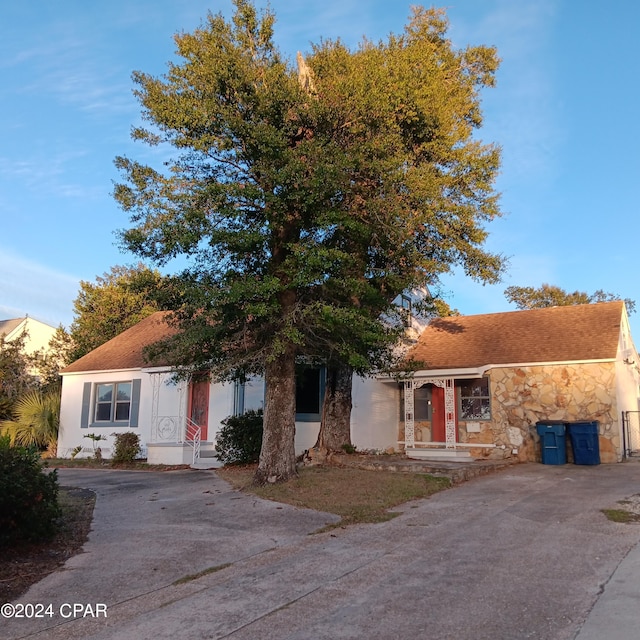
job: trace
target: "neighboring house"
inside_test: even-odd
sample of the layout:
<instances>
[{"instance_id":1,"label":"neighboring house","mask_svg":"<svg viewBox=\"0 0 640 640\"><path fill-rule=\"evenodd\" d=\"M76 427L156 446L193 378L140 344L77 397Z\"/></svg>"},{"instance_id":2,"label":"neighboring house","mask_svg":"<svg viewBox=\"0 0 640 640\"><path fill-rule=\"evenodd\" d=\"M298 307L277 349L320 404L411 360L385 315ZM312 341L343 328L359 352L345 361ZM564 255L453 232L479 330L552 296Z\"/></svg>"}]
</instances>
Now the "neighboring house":
<instances>
[{"instance_id":1,"label":"neighboring house","mask_svg":"<svg viewBox=\"0 0 640 640\"><path fill-rule=\"evenodd\" d=\"M172 368L167 364L147 365L144 356L144 347L176 332L167 322L167 312L156 312L60 371L63 378L58 452L61 457L69 456L76 446L83 446L82 455L92 455L92 444L83 436L94 433L106 436L107 440L99 443L104 457L110 457L114 433L133 431L138 433L150 463L180 464L191 462L198 454L213 450L217 433L225 417L263 407L264 387L262 379L255 378L242 383L212 383L197 376L188 381L175 381ZM359 449L380 449L397 448L398 386L384 384L373 378L355 378L353 386L353 442ZM297 373L295 449L298 454L314 446L318 435L325 380L324 367L301 364ZM407 326L415 334L427 324L410 311L419 294L404 297L399 303L407 312ZM201 442L197 443L196 426L199 427Z\"/></svg>"},{"instance_id":2,"label":"neighboring house","mask_svg":"<svg viewBox=\"0 0 640 640\"><path fill-rule=\"evenodd\" d=\"M626 310L623 301L559 307L472 316L457 316L432 320L408 356L418 362L416 370L402 381L404 400L400 415L399 440L409 457L486 458L515 458L522 461L540 460L536 423L547 419L559 422L599 421L599 446L601 462L618 462L624 455L622 412L638 412L639 359L630 334Z\"/></svg>"},{"instance_id":3,"label":"neighboring house","mask_svg":"<svg viewBox=\"0 0 640 640\"><path fill-rule=\"evenodd\" d=\"M0 335L3 335L6 342L10 342L25 334L24 350L27 355L31 355L35 352L41 350L47 350L50 341L54 336L56 332L56 328L34 319L27 316L23 318L4 320L0 320Z\"/></svg>"}]
</instances>

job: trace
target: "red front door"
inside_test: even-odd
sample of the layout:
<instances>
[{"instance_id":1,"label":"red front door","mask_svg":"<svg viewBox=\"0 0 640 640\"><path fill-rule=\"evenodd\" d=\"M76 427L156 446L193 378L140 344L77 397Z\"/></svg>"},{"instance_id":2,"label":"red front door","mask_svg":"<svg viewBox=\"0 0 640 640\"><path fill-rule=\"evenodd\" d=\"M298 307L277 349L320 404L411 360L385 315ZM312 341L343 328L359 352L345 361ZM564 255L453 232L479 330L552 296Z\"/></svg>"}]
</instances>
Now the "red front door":
<instances>
[{"instance_id":1,"label":"red front door","mask_svg":"<svg viewBox=\"0 0 640 640\"><path fill-rule=\"evenodd\" d=\"M432 428L432 442L438 442L442 443L446 442L446 426L445 395L445 388L433 385L431 402L432 416L431 424ZM456 431L457 429L457 416L453 415L456 423Z\"/></svg>"},{"instance_id":2,"label":"red front door","mask_svg":"<svg viewBox=\"0 0 640 640\"><path fill-rule=\"evenodd\" d=\"M201 430L201 440L207 440L208 432L208 416L209 394L210 383L208 379L204 378L196 378L190 383L189 390L189 398L188 415L192 423L199 426ZM193 439L192 432L187 439ZM190 430L186 429L189 435Z\"/></svg>"}]
</instances>

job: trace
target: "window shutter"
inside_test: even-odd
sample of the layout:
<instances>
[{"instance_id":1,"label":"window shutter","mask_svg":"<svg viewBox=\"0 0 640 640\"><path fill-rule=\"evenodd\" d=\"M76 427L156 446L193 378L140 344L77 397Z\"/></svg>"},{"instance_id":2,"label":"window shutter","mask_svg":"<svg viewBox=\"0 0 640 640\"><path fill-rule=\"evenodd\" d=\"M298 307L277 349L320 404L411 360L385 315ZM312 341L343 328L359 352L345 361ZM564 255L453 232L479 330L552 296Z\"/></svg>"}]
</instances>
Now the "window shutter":
<instances>
[{"instance_id":1,"label":"window shutter","mask_svg":"<svg viewBox=\"0 0 640 640\"><path fill-rule=\"evenodd\" d=\"M83 386L82 406L81 411L81 428L88 428L89 422L90 404L91 396L91 392L92 382L85 382Z\"/></svg>"},{"instance_id":2,"label":"window shutter","mask_svg":"<svg viewBox=\"0 0 640 640\"><path fill-rule=\"evenodd\" d=\"M130 417L129 426L134 428L139 426L139 412L141 389L141 379L133 379L132 384L132 394L130 412Z\"/></svg>"}]
</instances>

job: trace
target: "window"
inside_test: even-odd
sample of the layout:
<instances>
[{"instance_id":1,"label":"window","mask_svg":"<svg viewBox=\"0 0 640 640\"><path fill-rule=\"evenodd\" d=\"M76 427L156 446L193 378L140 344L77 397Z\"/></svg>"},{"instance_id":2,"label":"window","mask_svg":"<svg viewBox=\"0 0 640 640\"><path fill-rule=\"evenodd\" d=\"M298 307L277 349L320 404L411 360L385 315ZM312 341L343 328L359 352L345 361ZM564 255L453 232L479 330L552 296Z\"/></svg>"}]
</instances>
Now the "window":
<instances>
[{"instance_id":1,"label":"window","mask_svg":"<svg viewBox=\"0 0 640 640\"><path fill-rule=\"evenodd\" d=\"M321 420L322 405L324 398L326 383L326 366L300 363L296 365L296 420L302 422L316 422ZM251 409L262 409L264 405L264 382L262 378L253 377L243 382L237 381L235 386L234 409L234 414L239 415Z\"/></svg>"},{"instance_id":2,"label":"window","mask_svg":"<svg viewBox=\"0 0 640 640\"><path fill-rule=\"evenodd\" d=\"M486 377L476 379L459 381L459 420L489 420L491 417L490 404L489 381L490 380Z\"/></svg>"},{"instance_id":3,"label":"window","mask_svg":"<svg viewBox=\"0 0 640 640\"><path fill-rule=\"evenodd\" d=\"M95 418L95 422L129 422L132 391L132 382L121 382L117 383L100 384L96 385Z\"/></svg>"},{"instance_id":4,"label":"window","mask_svg":"<svg viewBox=\"0 0 640 640\"><path fill-rule=\"evenodd\" d=\"M91 426L99 427L118 426L138 427L138 423L140 407L141 379L135 379L125 382L101 383L84 382L83 387L80 421L81 428L87 428Z\"/></svg>"},{"instance_id":5,"label":"window","mask_svg":"<svg viewBox=\"0 0 640 640\"><path fill-rule=\"evenodd\" d=\"M427 384L414 390L414 421L430 421L432 416L431 406L432 384ZM400 386L400 420L405 421L405 405L404 401L405 393L404 385Z\"/></svg>"},{"instance_id":6,"label":"window","mask_svg":"<svg viewBox=\"0 0 640 640\"><path fill-rule=\"evenodd\" d=\"M240 415L252 410L264 410L264 383L262 378L253 376L243 381L235 381L234 415Z\"/></svg>"},{"instance_id":7,"label":"window","mask_svg":"<svg viewBox=\"0 0 640 640\"><path fill-rule=\"evenodd\" d=\"M320 421L321 417L322 405L324 398L326 369L322 366L310 365L303 364L296 367L296 420L301 421Z\"/></svg>"}]
</instances>

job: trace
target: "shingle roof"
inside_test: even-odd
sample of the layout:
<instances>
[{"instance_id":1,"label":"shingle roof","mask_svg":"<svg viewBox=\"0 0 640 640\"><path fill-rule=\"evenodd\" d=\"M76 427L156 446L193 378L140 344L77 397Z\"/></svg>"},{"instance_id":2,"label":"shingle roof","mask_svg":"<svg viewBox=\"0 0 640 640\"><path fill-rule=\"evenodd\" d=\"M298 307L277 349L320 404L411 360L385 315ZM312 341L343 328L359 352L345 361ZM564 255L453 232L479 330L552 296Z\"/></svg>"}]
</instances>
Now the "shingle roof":
<instances>
[{"instance_id":1,"label":"shingle roof","mask_svg":"<svg viewBox=\"0 0 640 640\"><path fill-rule=\"evenodd\" d=\"M169 312L156 312L63 369L61 373L71 373L91 371L101 371L142 368L149 365L144 356L143 351L145 347L161 339L175 334L178 330L167 323ZM164 362L154 362L154 367L168 364Z\"/></svg>"},{"instance_id":2,"label":"shingle roof","mask_svg":"<svg viewBox=\"0 0 640 640\"><path fill-rule=\"evenodd\" d=\"M623 309L623 301L605 303L565 306L491 314L440 318L433 320L421 335L417 344L408 354L409 358L426 363L420 369L446 369L479 367L484 365L547 362L558 362L612 359L616 357Z\"/></svg>"},{"instance_id":3,"label":"shingle roof","mask_svg":"<svg viewBox=\"0 0 640 640\"><path fill-rule=\"evenodd\" d=\"M0 334L7 336L17 327L22 323L25 322L25 318L18 318L16 319L9 319L0 321Z\"/></svg>"}]
</instances>

